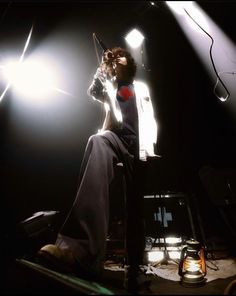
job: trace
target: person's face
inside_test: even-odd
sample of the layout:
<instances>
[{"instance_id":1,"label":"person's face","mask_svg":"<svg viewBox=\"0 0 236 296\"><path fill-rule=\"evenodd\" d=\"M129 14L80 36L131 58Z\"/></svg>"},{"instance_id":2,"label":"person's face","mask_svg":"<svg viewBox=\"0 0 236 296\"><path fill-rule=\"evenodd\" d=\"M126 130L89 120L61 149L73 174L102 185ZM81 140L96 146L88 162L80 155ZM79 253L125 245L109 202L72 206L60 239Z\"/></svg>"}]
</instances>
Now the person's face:
<instances>
[{"instance_id":1,"label":"person's face","mask_svg":"<svg viewBox=\"0 0 236 296\"><path fill-rule=\"evenodd\" d=\"M113 67L115 74L117 80L125 80L127 75L126 72L127 61L126 57L121 57L118 55L115 60L114 65L113 63Z\"/></svg>"}]
</instances>

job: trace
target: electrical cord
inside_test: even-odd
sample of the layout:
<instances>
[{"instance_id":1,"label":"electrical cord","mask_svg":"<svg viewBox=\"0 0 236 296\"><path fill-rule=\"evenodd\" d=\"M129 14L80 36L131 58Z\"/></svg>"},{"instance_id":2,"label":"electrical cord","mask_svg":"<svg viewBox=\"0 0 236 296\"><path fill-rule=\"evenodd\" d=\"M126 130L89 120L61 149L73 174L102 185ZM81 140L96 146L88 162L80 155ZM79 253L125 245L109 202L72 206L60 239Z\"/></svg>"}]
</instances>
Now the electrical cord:
<instances>
[{"instance_id":1,"label":"electrical cord","mask_svg":"<svg viewBox=\"0 0 236 296\"><path fill-rule=\"evenodd\" d=\"M219 75L216 69L212 54L212 50L214 42L214 40L210 34L200 26L188 12L184 7L184 10L186 13L194 22L211 40L210 53L210 57L213 68L215 73L217 77L217 85L219 81L220 81L222 85L227 93L226 97L224 98L218 96L215 91L216 87L215 85L214 89L214 93L217 97L219 99L223 102L224 102L230 97L230 93L222 80Z\"/></svg>"},{"instance_id":2,"label":"electrical cord","mask_svg":"<svg viewBox=\"0 0 236 296\"><path fill-rule=\"evenodd\" d=\"M222 72L218 72L219 77L221 74L226 74L235 75L236 73L236 72L232 71L233 72L224 71L220 71ZM216 88L219 82L219 78L217 76L217 80L213 90L215 95L216 95Z\"/></svg>"},{"instance_id":3,"label":"electrical cord","mask_svg":"<svg viewBox=\"0 0 236 296\"><path fill-rule=\"evenodd\" d=\"M208 259L207 261L206 259L206 264L207 268L212 269L210 270L218 271L219 269L219 268L215 263ZM213 267L208 265L207 262L213 265Z\"/></svg>"}]
</instances>

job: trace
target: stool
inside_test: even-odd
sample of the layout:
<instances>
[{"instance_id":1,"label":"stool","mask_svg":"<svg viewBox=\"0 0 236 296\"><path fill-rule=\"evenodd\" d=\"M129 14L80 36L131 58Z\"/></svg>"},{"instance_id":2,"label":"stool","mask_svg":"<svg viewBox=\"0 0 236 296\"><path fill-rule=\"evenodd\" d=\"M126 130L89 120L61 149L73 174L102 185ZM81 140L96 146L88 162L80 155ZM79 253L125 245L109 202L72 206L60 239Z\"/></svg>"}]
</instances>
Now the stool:
<instances>
[{"instance_id":1,"label":"stool","mask_svg":"<svg viewBox=\"0 0 236 296\"><path fill-rule=\"evenodd\" d=\"M110 210L109 227L108 234L106 242L107 242L106 259L115 263L120 263L124 266L126 262L127 258L126 245L126 183L124 169L124 163L120 162L116 164L115 171L115 177L113 183L111 184L110 195Z\"/></svg>"}]
</instances>

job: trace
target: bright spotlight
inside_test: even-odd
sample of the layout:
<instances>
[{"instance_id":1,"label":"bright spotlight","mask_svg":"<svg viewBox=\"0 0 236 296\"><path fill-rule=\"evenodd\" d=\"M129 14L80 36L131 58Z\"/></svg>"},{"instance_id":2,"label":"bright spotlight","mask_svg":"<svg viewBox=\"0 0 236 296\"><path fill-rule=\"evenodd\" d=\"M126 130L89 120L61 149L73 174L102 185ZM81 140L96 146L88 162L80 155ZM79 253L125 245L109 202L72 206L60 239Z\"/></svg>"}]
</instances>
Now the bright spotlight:
<instances>
[{"instance_id":1,"label":"bright spotlight","mask_svg":"<svg viewBox=\"0 0 236 296\"><path fill-rule=\"evenodd\" d=\"M199 32L203 33L203 30L209 32L209 26L205 16L204 15L203 11L199 11L201 10L195 6L197 5L192 5L191 7L187 8L184 9L186 13L189 17L187 17L187 20L190 26L195 30Z\"/></svg>"},{"instance_id":2,"label":"bright spotlight","mask_svg":"<svg viewBox=\"0 0 236 296\"><path fill-rule=\"evenodd\" d=\"M30 42L31 37L33 30L33 26L32 26L28 35L23 51L18 62L17 63L17 64L22 62L24 58L24 56L26 52ZM9 82L8 82L5 88L0 97L0 101L2 100L4 96L7 92L10 87L11 87L11 83ZM15 66L13 66L14 70L13 68L12 70L14 73L17 71ZM2 69L5 69L5 66L1 66ZM5 77L7 74L8 77L9 73L6 73L6 75L4 73ZM6 72L10 72L9 71L8 69ZM12 68L12 66L11 64L10 68ZM11 69L10 71L11 72Z\"/></svg>"},{"instance_id":3,"label":"bright spotlight","mask_svg":"<svg viewBox=\"0 0 236 296\"><path fill-rule=\"evenodd\" d=\"M45 61L45 58L38 59L32 58L24 59L25 54L29 45L33 29L33 26L32 26L28 36L22 53L19 59L15 60L5 61L4 65L0 65L0 69L7 84L5 88L0 97L0 101L1 101L10 87L14 89L19 94L25 97L38 98L45 98L49 95L52 90L65 94L69 96L74 96L66 91L56 87L57 83L56 70L53 71L54 67Z\"/></svg>"},{"instance_id":4,"label":"bright spotlight","mask_svg":"<svg viewBox=\"0 0 236 296\"><path fill-rule=\"evenodd\" d=\"M48 99L49 95L54 91L62 93L68 96L74 96L66 91L57 87L58 83L58 74L53 65L48 61L44 58L38 58L32 57L20 63L20 62L16 60L11 60L6 62L4 66L1 66L3 77L6 81L7 85L11 87L17 94L22 96L26 98L43 100Z\"/></svg>"},{"instance_id":5,"label":"bright spotlight","mask_svg":"<svg viewBox=\"0 0 236 296\"><path fill-rule=\"evenodd\" d=\"M128 33L125 38L125 39L131 48L135 48L139 47L142 43L144 39L144 36L136 29L134 29Z\"/></svg>"},{"instance_id":6,"label":"bright spotlight","mask_svg":"<svg viewBox=\"0 0 236 296\"><path fill-rule=\"evenodd\" d=\"M230 92L220 77L217 68L222 69L234 66L229 60L228 56L228 52L230 51L234 52L235 47L233 43L224 33L203 10L195 1L190 2L187 5L187 1L166 1L166 3L169 7L173 13L180 26L189 40L191 44L198 54L202 61L204 65L214 79L217 78L217 81L214 87L214 93L218 99L222 102L226 102L230 95ZM216 94L216 88L219 82L224 89L225 96ZM214 44L214 58L218 57L217 62L217 66L216 68L212 53L213 47ZM210 64L207 56L206 60L206 53L209 52L210 58ZM195 35L192 29L200 33L199 36ZM230 72L226 71L220 72L230 74ZM232 83L232 89L234 92L234 86ZM209 44L209 38L211 42L209 46ZM224 45L222 50L222 44Z\"/></svg>"},{"instance_id":7,"label":"bright spotlight","mask_svg":"<svg viewBox=\"0 0 236 296\"><path fill-rule=\"evenodd\" d=\"M39 60L28 59L21 63L15 62L10 62L4 66L4 75L8 81L14 89L16 91L21 95L25 97L29 97L33 98L38 97L43 98L49 95L49 93L51 90L51 86L56 85L56 73L52 72L53 67L51 67L44 62Z\"/></svg>"},{"instance_id":8,"label":"bright spotlight","mask_svg":"<svg viewBox=\"0 0 236 296\"><path fill-rule=\"evenodd\" d=\"M197 31L202 33L202 32L199 27L200 26L204 28L204 29L208 31L209 27L205 17L203 11L200 11L200 8L195 5L197 4L192 1L166 1L166 2L170 9L171 9L176 13L180 15L185 15L187 21L192 28Z\"/></svg>"},{"instance_id":9,"label":"bright spotlight","mask_svg":"<svg viewBox=\"0 0 236 296\"><path fill-rule=\"evenodd\" d=\"M189 8L193 6L193 2L191 1L166 1L166 4L176 13L181 15L181 14L183 15L185 13L184 10L185 9Z\"/></svg>"}]
</instances>

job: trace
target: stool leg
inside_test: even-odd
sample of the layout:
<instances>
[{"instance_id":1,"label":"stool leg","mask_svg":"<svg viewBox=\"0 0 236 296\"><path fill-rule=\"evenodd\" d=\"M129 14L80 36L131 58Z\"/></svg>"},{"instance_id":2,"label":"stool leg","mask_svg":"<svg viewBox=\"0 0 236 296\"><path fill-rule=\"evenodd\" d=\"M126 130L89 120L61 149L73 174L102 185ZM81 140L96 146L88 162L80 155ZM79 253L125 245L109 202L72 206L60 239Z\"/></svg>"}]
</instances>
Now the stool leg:
<instances>
[{"instance_id":1,"label":"stool leg","mask_svg":"<svg viewBox=\"0 0 236 296\"><path fill-rule=\"evenodd\" d=\"M114 183L111 184L110 199L110 215L109 230L109 234L107 240L107 258L109 258L113 261L117 261L122 264L123 268L127 261L126 254L126 183L123 163L120 162L116 164L115 172L115 176Z\"/></svg>"}]
</instances>

